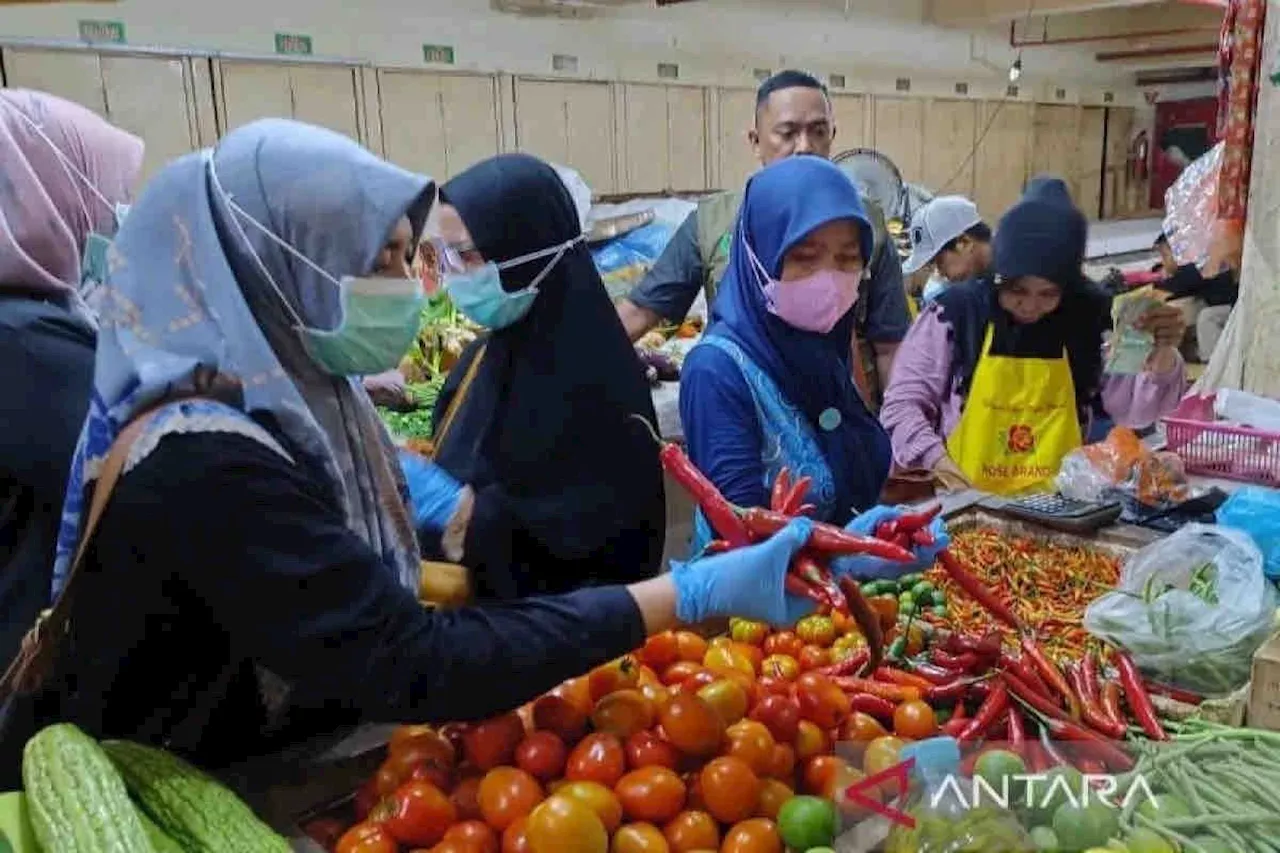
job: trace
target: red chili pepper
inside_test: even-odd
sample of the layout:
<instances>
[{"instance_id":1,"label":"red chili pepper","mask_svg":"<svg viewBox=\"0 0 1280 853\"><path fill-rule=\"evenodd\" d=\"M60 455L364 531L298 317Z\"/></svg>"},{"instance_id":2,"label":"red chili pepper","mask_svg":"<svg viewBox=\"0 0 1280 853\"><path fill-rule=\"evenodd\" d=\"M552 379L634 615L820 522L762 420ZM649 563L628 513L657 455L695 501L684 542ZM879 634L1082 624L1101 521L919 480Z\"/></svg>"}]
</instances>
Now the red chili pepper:
<instances>
[{"instance_id":1,"label":"red chili pepper","mask_svg":"<svg viewBox=\"0 0 1280 853\"><path fill-rule=\"evenodd\" d=\"M976 702L980 703L985 700L989 694L991 687L990 679L984 679L973 682L970 686L967 692L967 699Z\"/></svg>"},{"instance_id":2,"label":"red chili pepper","mask_svg":"<svg viewBox=\"0 0 1280 853\"><path fill-rule=\"evenodd\" d=\"M1067 766L1068 762L1054 746L1050 740L1048 728L1042 721L1039 726L1040 751L1044 759L1042 769L1046 769L1057 766Z\"/></svg>"},{"instance_id":3,"label":"red chili pepper","mask_svg":"<svg viewBox=\"0 0 1280 853\"><path fill-rule=\"evenodd\" d=\"M954 717L939 727L940 731L945 735L958 739L962 732L966 729L970 722L968 719Z\"/></svg>"},{"instance_id":4,"label":"red chili pepper","mask_svg":"<svg viewBox=\"0 0 1280 853\"><path fill-rule=\"evenodd\" d=\"M1081 677L1081 697L1082 701L1100 704L1101 696L1098 677L1096 657L1092 649L1087 649L1079 665Z\"/></svg>"},{"instance_id":5,"label":"red chili pepper","mask_svg":"<svg viewBox=\"0 0 1280 853\"><path fill-rule=\"evenodd\" d=\"M1144 678L1143 683L1149 694L1160 695L1186 704L1199 705L1204 701L1204 696L1182 689L1150 680Z\"/></svg>"},{"instance_id":6,"label":"red chili pepper","mask_svg":"<svg viewBox=\"0 0 1280 853\"><path fill-rule=\"evenodd\" d=\"M870 659L871 655L869 648L863 648L841 661L824 667L820 667L816 671L828 677L837 676L847 676L856 675Z\"/></svg>"},{"instance_id":7,"label":"red chili pepper","mask_svg":"<svg viewBox=\"0 0 1280 853\"><path fill-rule=\"evenodd\" d=\"M913 660L907 662L913 672L925 679L933 685L944 685L952 683L964 674L932 663Z\"/></svg>"},{"instance_id":8,"label":"red chili pepper","mask_svg":"<svg viewBox=\"0 0 1280 853\"><path fill-rule=\"evenodd\" d=\"M1036 691L1014 673L1005 670L1001 677L1002 682L1006 684L1010 692L1029 707L1047 717L1060 718L1065 717L1064 711L1051 700Z\"/></svg>"},{"instance_id":9,"label":"red chili pepper","mask_svg":"<svg viewBox=\"0 0 1280 853\"><path fill-rule=\"evenodd\" d=\"M872 671L880 665L884 655L884 637L878 614L869 603L857 582L848 576L841 576L838 581L838 588L842 592L848 611L854 620L866 641L869 654L863 671Z\"/></svg>"},{"instance_id":10,"label":"red chili pepper","mask_svg":"<svg viewBox=\"0 0 1280 853\"><path fill-rule=\"evenodd\" d=\"M779 471L776 477L771 491L770 508L776 511L785 511L786 502L791 490L791 475L788 467L783 466Z\"/></svg>"},{"instance_id":11,"label":"red chili pepper","mask_svg":"<svg viewBox=\"0 0 1280 853\"><path fill-rule=\"evenodd\" d=\"M871 538L859 536L832 525L815 521L808 547L827 556L842 556L866 554L895 562L910 563L916 558L908 551L898 546ZM792 520L786 515L761 508L739 509L740 515L749 533L760 540L775 534Z\"/></svg>"},{"instance_id":12,"label":"red chili pepper","mask_svg":"<svg viewBox=\"0 0 1280 853\"><path fill-rule=\"evenodd\" d=\"M1122 739L1127 731L1126 726L1111 719L1102 708L1098 700L1090 698L1084 682L1083 666L1068 664L1066 673L1073 689L1080 698L1081 713L1084 722L1098 732L1112 739Z\"/></svg>"},{"instance_id":13,"label":"red chili pepper","mask_svg":"<svg viewBox=\"0 0 1280 853\"><path fill-rule=\"evenodd\" d=\"M1034 665L1037 671L1050 687L1066 703L1071 719L1080 720L1081 713L1080 702L1063 674L1041 649L1031 636L1024 634L1021 638L1021 647L1024 654Z\"/></svg>"},{"instance_id":14,"label":"red chili pepper","mask_svg":"<svg viewBox=\"0 0 1280 853\"><path fill-rule=\"evenodd\" d=\"M1129 770L1133 765L1133 759L1113 741L1073 721L1049 717L1042 721L1052 736L1061 740L1087 744L1088 753L1104 762L1107 767L1114 770Z\"/></svg>"},{"instance_id":15,"label":"red chili pepper","mask_svg":"<svg viewBox=\"0 0 1280 853\"><path fill-rule=\"evenodd\" d=\"M787 593L816 602L821 605L828 605L827 595L799 576L788 571L784 577L784 588Z\"/></svg>"},{"instance_id":16,"label":"red chili pepper","mask_svg":"<svg viewBox=\"0 0 1280 853\"><path fill-rule=\"evenodd\" d=\"M932 682L920 676L890 667L880 666L874 670L872 678L885 683L916 687L922 691L928 691L935 686Z\"/></svg>"},{"instance_id":17,"label":"red chili pepper","mask_svg":"<svg viewBox=\"0 0 1280 853\"><path fill-rule=\"evenodd\" d=\"M914 701L921 698L921 691L917 688L907 686L893 685L862 678L850 677L840 677L831 679L844 692L852 694L864 693L879 697L894 702Z\"/></svg>"},{"instance_id":18,"label":"red chili pepper","mask_svg":"<svg viewBox=\"0 0 1280 853\"><path fill-rule=\"evenodd\" d=\"M898 531L910 533L926 528L942 511L942 503L934 503L926 509L904 514L895 519L894 523Z\"/></svg>"},{"instance_id":19,"label":"red chili pepper","mask_svg":"<svg viewBox=\"0 0 1280 853\"><path fill-rule=\"evenodd\" d=\"M1023 630L1021 622L1005 604L998 599L993 591L959 562L949 549L939 553L940 564L944 570L961 589L992 615L1018 632Z\"/></svg>"},{"instance_id":20,"label":"red chili pepper","mask_svg":"<svg viewBox=\"0 0 1280 853\"><path fill-rule=\"evenodd\" d=\"M972 634L958 633L951 633L942 641L941 648L946 651L955 654L971 652L980 656L995 656L1000 654L1002 650L1002 640L999 632L992 630L980 636Z\"/></svg>"},{"instance_id":21,"label":"red chili pepper","mask_svg":"<svg viewBox=\"0 0 1280 853\"><path fill-rule=\"evenodd\" d=\"M1104 775L1107 769L1105 764L1100 759L1084 757L1077 761L1077 767L1083 774L1090 775ZM1097 780L1094 780L1094 784L1097 785Z\"/></svg>"},{"instance_id":22,"label":"red chili pepper","mask_svg":"<svg viewBox=\"0 0 1280 853\"><path fill-rule=\"evenodd\" d=\"M967 716L967 707L963 701L958 701L955 706L952 713L951 719L965 719Z\"/></svg>"},{"instance_id":23,"label":"red chili pepper","mask_svg":"<svg viewBox=\"0 0 1280 853\"><path fill-rule=\"evenodd\" d=\"M933 547L936 543L936 539L932 533L927 530L916 530L910 536L909 543L917 546L926 548Z\"/></svg>"},{"instance_id":24,"label":"red chili pepper","mask_svg":"<svg viewBox=\"0 0 1280 853\"><path fill-rule=\"evenodd\" d=\"M1043 696L1047 698L1051 697L1049 689L1033 667L1027 665L1026 661L1007 653L1002 653L999 660L1000 668L1016 675L1030 687Z\"/></svg>"},{"instance_id":25,"label":"red chili pepper","mask_svg":"<svg viewBox=\"0 0 1280 853\"><path fill-rule=\"evenodd\" d=\"M987 733L1007 710L1009 706L1008 688L1001 682L997 682L992 688L990 693L967 726L961 733L958 739L963 742L976 740Z\"/></svg>"},{"instance_id":26,"label":"red chili pepper","mask_svg":"<svg viewBox=\"0 0 1280 853\"><path fill-rule=\"evenodd\" d=\"M936 649L931 652L931 659L938 665L957 672L964 673L970 672L976 668L980 662L979 656L972 652L965 652L958 654L953 654L940 649Z\"/></svg>"},{"instance_id":27,"label":"red chili pepper","mask_svg":"<svg viewBox=\"0 0 1280 853\"><path fill-rule=\"evenodd\" d=\"M923 699L931 705L938 704L946 704L950 702L956 702L958 708L963 706L962 699L969 694L971 688L974 684L973 679L962 677L946 684L932 685L923 691Z\"/></svg>"},{"instance_id":28,"label":"red chili pepper","mask_svg":"<svg viewBox=\"0 0 1280 853\"><path fill-rule=\"evenodd\" d=\"M834 581L829 570L820 565L814 557L805 550L793 558L790 571L821 591L825 597L829 606L842 612L848 612L848 606L844 595Z\"/></svg>"},{"instance_id":29,"label":"red chili pepper","mask_svg":"<svg viewBox=\"0 0 1280 853\"><path fill-rule=\"evenodd\" d=\"M1121 688L1117 682L1105 679L1101 685L1101 704L1108 717L1120 725L1127 728L1126 718L1123 713L1120 700L1121 694Z\"/></svg>"},{"instance_id":30,"label":"red chili pepper","mask_svg":"<svg viewBox=\"0 0 1280 853\"><path fill-rule=\"evenodd\" d=\"M800 505L793 514L796 516L800 516L811 517L817 510L816 505L811 503L805 503Z\"/></svg>"},{"instance_id":31,"label":"red chili pepper","mask_svg":"<svg viewBox=\"0 0 1280 853\"><path fill-rule=\"evenodd\" d=\"M662 442L659 457L663 468L686 490L699 506L713 530L733 547L739 547L752 543L747 526L734 507L707 477L699 471L686 454L678 445L668 442Z\"/></svg>"},{"instance_id":32,"label":"red chili pepper","mask_svg":"<svg viewBox=\"0 0 1280 853\"><path fill-rule=\"evenodd\" d=\"M1008 737L1010 749L1016 754L1022 755L1026 747L1026 735L1025 724L1020 707L1011 705L1009 709L1008 726Z\"/></svg>"},{"instance_id":33,"label":"red chili pepper","mask_svg":"<svg viewBox=\"0 0 1280 853\"><path fill-rule=\"evenodd\" d=\"M1168 740L1168 735L1163 730L1137 668L1129 654L1117 649L1115 659L1128 706L1139 723L1147 737L1153 740L1162 741Z\"/></svg>"},{"instance_id":34,"label":"red chili pepper","mask_svg":"<svg viewBox=\"0 0 1280 853\"><path fill-rule=\"evenodd\" d=\"M721 539L717 539L709 542L703 549L703 555L708 556L716 554L724 553L732 549L727 541Z\"/></svg>"},{"instance_id":35,"label":"red chili pepper","mask_svg":"<svg viewBox=\"0 0 1280 853\"><path fill-rule=\"evenodd\" d=\"M858 693L850 696L850 706L852 710L868 714L882 720L892 720L896 706L893 702L885 698L865 693Z\"/></svg>"},{"instance_id":36,"label":"red chili pepper","mask_svg":"<svg viewBox=\"0 0 1280 853\"><path fill-rule=\"evenodd\" d=\"M812 477L802 476L795 480L787 494L784 498L780 510L788 516L794 516L803 504L812 483Z\"/></svg>"}]
</instances>

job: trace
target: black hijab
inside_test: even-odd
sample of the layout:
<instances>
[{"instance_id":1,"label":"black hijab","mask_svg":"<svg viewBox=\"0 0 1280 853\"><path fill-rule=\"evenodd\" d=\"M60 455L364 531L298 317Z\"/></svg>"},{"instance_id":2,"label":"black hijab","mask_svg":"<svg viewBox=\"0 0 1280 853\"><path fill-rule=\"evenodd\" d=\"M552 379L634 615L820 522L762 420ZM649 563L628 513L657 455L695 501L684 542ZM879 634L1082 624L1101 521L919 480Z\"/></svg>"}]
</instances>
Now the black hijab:
<instances>
[{"instance_id":1,"label":"black hijab","mask_svg":"<svg viewBox=\"0 0 1280 853\"><path fill-rule=\"evenodd\" d=\"M436 462L478 491L497 483L523 534L530 536L547 555L562 560L591 559L607 551L620 563L615 570L623 578L652 574L659 566L665 533L665 502L657 445L645 426L630 416L637 414L656 426L656 416L646 380L584 242L566 251L542 282L529 314L510 327L493 331L477 342L453 371L435 407L439 423L480 343L486 346L482 361L443 444L436 448ZM443 185L440 199L455 207L484 259L499 262L565 243L582 232L573 200L555 171L544 162L521 153L486 159ZM503 288L512 292L528 285L552 258L547 257L501 272Z\"/></svg>"},{"instance_id":2,"label":"black hijab","mask_svg":"<svg viewBox=\"0 0 1280 853\"><path fill-rule=\"evenodd\" d=\"M995 272L947 289L937 300L943 319L951 326L953 341L953 369L962 396L967 395L983 346L988 325L992 327L992 355L1028 358L1058 358L1066 350L1073 378L1078 405L1083 411L1096 395L1101 385L1103 333L1109 324L1109 298L1082 271L1087 235L1087 221L1071 201L1064 182L1055 178L1043 177L1031 180L1022 199L1002 217L993 241ZM1055 311L1032 324L1019 324L997 303L1000 283L1033 274L1061 285L1062 301Z\"/></svg>"}]
</instances>

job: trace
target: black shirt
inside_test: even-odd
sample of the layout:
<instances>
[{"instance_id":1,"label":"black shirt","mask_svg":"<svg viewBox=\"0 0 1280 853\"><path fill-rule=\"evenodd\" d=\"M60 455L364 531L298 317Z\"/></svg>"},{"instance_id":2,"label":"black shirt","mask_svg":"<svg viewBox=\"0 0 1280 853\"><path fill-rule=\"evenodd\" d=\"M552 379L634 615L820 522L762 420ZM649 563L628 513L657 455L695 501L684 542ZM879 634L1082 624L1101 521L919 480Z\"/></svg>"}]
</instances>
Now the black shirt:
<instances>
[{"instance_id":1,"label":"black shirt","mask_svg":"<svg viewBox=\"0 0 1280 853\"><path fill-rule=\"evenodd\" d=\"M1187 264L1178 267L1173 274L1158 285L1160 289L1170 294L1171 298L1195 297L1202 299L1206 306L1234 305L1238 297L1238 283L1233 272L1228 268L1210 278L1205 278L1195 264Z\"/></svg>"},{"instance_id":2,"label":"black shirt","mask_svg":"<svg viewBox=\"0 0 1280 853\"><path fill-rule=\"evenodd\" d=\"M0 295L0 365L5 379L0 385L0 615L0 655L6 665L16 653L22 637L48 603L55 546L70 463L86 413L92 383L95 334L90 326L61 305L26 296Z\"/></svg>"},{"instance_id":3,"label":"black shirt","mask_svg":"<svg viewBox=\"0 0 1280 853\"><path fill-rule=\"evenodd\" d=\"M304 736L356 722L475 720L510 710L560 682L639 645L644 636L641 614L625 589L609 587L479 609L432 611L423 608L345 523L323 484L252 439L236 435L204 433L165 436L153 452L120 479L76 584L73 647L64 658L71 668L47 714L76 723L95 736L129 738L165 745L212 769L283 746ZM287 686L286 714L275 713L267 697Z\"/></svg>"}]
</instances>

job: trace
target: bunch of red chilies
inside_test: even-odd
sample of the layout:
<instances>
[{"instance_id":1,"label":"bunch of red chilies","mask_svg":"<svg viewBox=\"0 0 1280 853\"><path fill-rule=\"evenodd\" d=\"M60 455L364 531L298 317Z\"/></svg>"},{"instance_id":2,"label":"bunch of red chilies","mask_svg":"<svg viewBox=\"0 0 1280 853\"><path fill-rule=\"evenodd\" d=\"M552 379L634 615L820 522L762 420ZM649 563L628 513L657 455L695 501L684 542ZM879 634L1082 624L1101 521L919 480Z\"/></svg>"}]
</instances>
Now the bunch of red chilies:
<instances>
[{"instance_id":1,"label":"bunch of red chilies","mask_svg":"<svg viewBox=\"0 0 1280 853\"><path fill-rule=\"evenodd\" d=\"M865 554L905 563L915 559L910 549L935 544L928 527L942 508L937 504L927 510L902 515L878 528L875 537L866 537L817 521L807 546L795 557L786 577L787 591L852 616L866 639L867 649L821 671L852 696L853 710L891 721L895 702L918 697L935 707L952 705L955 710L941 730L968 745L1005 738L1010 748L1023 754L1033 772L1065 762L1053 745L1054 741L1079 744L1081 771L1130 769L1132 760L1119 744L1129 729L1121 707L1121 696L1148 739L1167 740L1140 674L1128 654L1117 649L1112 658L1119 680L1102 677L1097 657L1092 651L1061 668L1043 650L1007 604L945 549L938 556L939 564L959 588L1020 635L1020 655L1005 649L996 631L981 637L950 634L923 657L904 662L910 671L883 666L884 637L879 618L851 577L834 579L826 563L835 557ZM703 553L718 553L768 539L796 517L810 514L815 507L804 502L811 481L782 469L774 482L768 508L741 508L728 501L675 443L661 442L660 458L665 470L691 495L718 536ZM1038 724L1037 742L1029 742L1029 721ZM976 711L968 717L965 701L977 702Z\"/></svg>"}]
</instances>

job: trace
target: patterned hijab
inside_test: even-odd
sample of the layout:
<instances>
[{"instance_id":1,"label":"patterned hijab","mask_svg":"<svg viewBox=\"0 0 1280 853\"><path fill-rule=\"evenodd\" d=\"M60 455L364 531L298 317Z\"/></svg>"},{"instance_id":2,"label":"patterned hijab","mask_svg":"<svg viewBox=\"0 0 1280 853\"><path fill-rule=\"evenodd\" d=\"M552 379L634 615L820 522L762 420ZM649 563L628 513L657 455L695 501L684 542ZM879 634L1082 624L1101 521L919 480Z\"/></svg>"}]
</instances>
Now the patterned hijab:
<instances>
[{"instance_id":1,"label":"patterned hijab","mask_svg":"<svg viewBox=\"0 0 1280 853\"><path fill-rule=\"evenodd\" d=\"M0 292L23 292L45 297L67 297L77 293L81 279L80 265L85 242L92 231L111 235L115 229L115 204L125 203L141 169L144 147L142 140L114 126L83 107L49 94L19 89L0 89Z\"/></svg>"},{"instance_id":2,"label":"patterned hijab","mask_svg":"<svg viewBox=\"0 0 1280 853\"><path fill-rule=\"evenodd\" d=\"M357 379L334 378L310 361L281 297L312 328L334 328L341 315L338 288L247 220L251 218L335 278L367 274L401 217L408 215L417 238L436 194L433 181L386 163L345 136L297 122L273 119L248 124L225 137L217 148L185 156L161 171L148 185L121 228L112 248L109 281L103 286L93 392L88 417L74 458L60 535L54 587L61 588L78 538L86 485L95 479L117 433L137 414L166 399L188 395L213 375L236 378L241 386L229 402L283 434L290 454L330 485L350 527L375 550L406 587L417 590L420 560L394 447ZM194 406L159 419L136 445L128 465L136 465L166 432L234 432L274 443L241 414L224 406Z\"/></svg>"}]
</instances>

